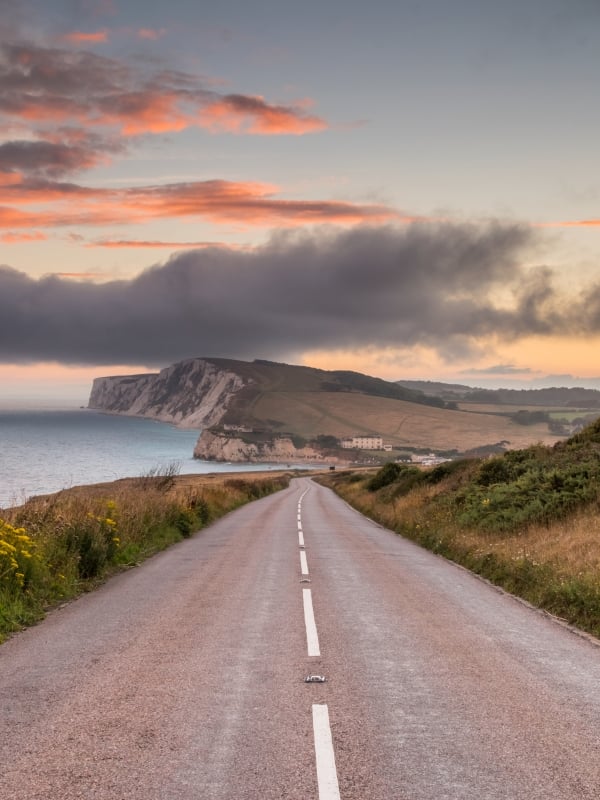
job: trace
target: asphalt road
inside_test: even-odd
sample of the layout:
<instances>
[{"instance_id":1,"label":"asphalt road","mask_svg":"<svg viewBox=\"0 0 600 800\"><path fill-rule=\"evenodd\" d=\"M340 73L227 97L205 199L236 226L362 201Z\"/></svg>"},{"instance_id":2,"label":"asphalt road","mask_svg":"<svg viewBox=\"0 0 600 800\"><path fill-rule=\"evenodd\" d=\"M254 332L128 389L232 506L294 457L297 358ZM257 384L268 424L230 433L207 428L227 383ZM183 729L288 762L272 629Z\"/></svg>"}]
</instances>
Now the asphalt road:
<instances>
[{"instance_id":1,"label":"asphalt road","mask_svg":"<svg viewBox=\"0 0 600 800\"><path fill-rule=\"evenodd\" d=\"M328 491L302 478L287 490L244 507L195 536L48 616L44 622L0 646L0 799L5 800L246 800L444 800L579 800L600 797L600 647L461 570L367 521ZM325 682L305 682L306 676L325 676Z\"/></svg>"}]
</instances>

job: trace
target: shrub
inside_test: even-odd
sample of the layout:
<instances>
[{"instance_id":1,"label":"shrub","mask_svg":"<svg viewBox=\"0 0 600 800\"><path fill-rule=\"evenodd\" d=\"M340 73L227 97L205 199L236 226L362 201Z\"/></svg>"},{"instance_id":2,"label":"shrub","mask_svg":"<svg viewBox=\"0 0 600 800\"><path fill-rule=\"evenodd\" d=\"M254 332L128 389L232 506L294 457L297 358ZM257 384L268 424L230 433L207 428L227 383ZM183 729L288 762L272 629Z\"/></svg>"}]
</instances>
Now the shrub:
<instances>
[{"instance_id":1,"label":"shrub","mask_svg":"<svg viewBox=\"0 0 600 800\"><path fill-rule=\"evenodd\" d=\"M402 470L401 465L393 462L388 462L380 468L374 476L367 482L367 488L371 493L391 484L398 478Z\"/></svg>"},{"instance_id":2,"label":"shrub","mask_svg":"<svg viewBox=\"0 0 600 800\"><path fill-rule=\"evenodd\" d=\"M67 525L64 531L64 539L67 553L75 558L78 574L81 579L92 579L100 575L106 566L112 563L120 542L117 532L117 522L110 517L95 515L89 512L84 518L75 520Z\"/></svg>"}]
</instances>

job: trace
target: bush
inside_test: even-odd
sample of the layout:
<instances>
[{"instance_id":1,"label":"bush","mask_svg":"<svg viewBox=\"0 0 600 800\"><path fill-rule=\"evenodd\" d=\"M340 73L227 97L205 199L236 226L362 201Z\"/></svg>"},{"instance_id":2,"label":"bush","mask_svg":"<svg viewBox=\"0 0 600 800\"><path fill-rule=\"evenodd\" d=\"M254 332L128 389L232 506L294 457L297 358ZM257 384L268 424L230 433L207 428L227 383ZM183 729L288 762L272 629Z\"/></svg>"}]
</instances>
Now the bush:
<instances>
[{"instance_id":1,"label":"bush","mask_svg":"<svg viewBox=\"0 0 600 800\"><path fill-rule=\"evenodd\" d=\"M377 472L368 482L366 487L371 493L391 484L398 478L401 473L402 469L401 465L393 462L388 462L380 468Z\"/></svg>"},{"instance_id":2,"label":"bush","mask_svg":"<svg viewBox=\"0 0 600 800\"><path fill-rule=\"evenodd\" d=\"M89 513L83 518L75 520L64 528L64 540L67 554L71 555L75 560L79 577L84 580L95 578L101 574L107 565L111 564L117 552L120 540L117 534L117 523L113 518Z\"/></svg>"}]
</instances>

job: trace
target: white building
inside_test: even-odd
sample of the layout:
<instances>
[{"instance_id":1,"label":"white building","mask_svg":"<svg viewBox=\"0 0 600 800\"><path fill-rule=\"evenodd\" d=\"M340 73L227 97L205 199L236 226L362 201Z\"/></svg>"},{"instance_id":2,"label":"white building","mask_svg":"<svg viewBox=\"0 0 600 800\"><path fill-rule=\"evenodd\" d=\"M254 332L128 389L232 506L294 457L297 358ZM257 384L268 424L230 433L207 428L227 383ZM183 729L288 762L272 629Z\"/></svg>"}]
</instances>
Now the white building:
<instances>
[{"instance_id":1,"label":"white building","mask_svg":"<svg viewBox=\"0 0 600 800\"><path fill-rule=\"evenodd\" d=\"M383 440L381 436L354 436L343 439L341 443L342 448L349 449L378 450L384 449Z\"/></svg>"}]
</instances>

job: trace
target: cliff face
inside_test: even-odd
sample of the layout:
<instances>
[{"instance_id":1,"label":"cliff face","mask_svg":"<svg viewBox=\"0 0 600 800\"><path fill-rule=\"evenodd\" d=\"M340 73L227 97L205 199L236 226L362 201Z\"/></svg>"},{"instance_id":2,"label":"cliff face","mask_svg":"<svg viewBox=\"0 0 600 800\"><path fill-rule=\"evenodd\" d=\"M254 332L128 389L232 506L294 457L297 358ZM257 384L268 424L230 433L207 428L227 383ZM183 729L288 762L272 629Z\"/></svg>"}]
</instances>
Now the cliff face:
<instances>
[{"instance_id":1,"label":"cliff face","mask_svg":"<svg viewBox=\"0 0 600 800\"><path fill-rule=\"evenodd\" d=\"M231 462L257 462L288 463L301 461L314 462L320 462L324 460L324 456L315 449L308 446L296 448L289 437L275 437L268 442L252 443L246 442L241 438L213 433L207 430L203 430L194 449L194 457L198 459ZM335 458L327 458L327 462L337 462Z\"/></svg>"},{"instance_id":2,"label":"cliff face","mask_svg":"<svg viewBox=\"0 0 600 800\"><path fill-rule=\"evenodd\" d=\"M125 376L102 377L94 380L88 407L103 411L133 416L143 416L189 428L199 428L213 425L220 421L234 395L250 382L233 372L204 359L189 359L163 369L160 373Z\"/></svg>"}]
</instances>

